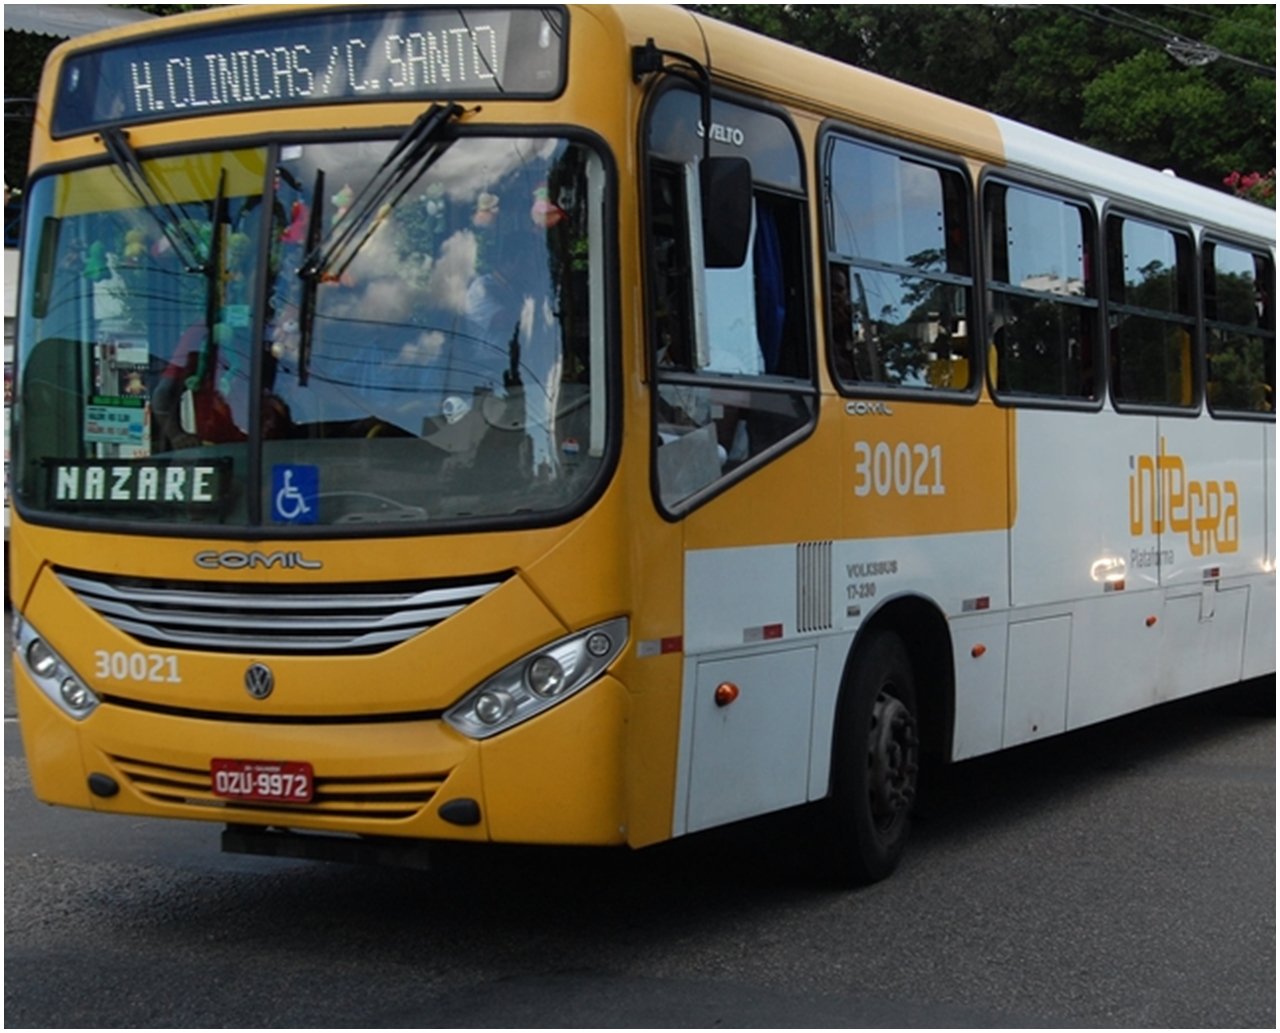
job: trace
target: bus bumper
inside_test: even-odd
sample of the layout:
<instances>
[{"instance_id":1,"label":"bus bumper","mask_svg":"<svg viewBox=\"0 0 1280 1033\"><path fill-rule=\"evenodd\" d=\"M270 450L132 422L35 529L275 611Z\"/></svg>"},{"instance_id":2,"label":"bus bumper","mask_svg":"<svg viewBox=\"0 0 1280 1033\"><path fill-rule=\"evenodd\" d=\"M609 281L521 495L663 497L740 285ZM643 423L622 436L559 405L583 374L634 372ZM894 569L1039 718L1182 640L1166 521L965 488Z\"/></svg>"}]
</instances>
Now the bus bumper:
<instances>
[{"instance_id":1,"label":"bus bumper","mask_svg":"<svg viewBox=\"0 0 1280 1033\"><path fill-rule=\"evenodd\" d=\"M35 794L43 802L109 813L215 821L231 825L303 829L352 835L539 844L613 845L626 842L622 764L628 697L620 682L607 675L558 706L509 731L482 742L468 740L438 720L340 724L314 723L256 723L174 716L105 704L79 723L62 712L34 684L20 661L13 663L24 748ZM315 800L294 806L237 803L214 796L210 769L212 758L309 763L315 771Z\"/></svg>"}]
</instances>

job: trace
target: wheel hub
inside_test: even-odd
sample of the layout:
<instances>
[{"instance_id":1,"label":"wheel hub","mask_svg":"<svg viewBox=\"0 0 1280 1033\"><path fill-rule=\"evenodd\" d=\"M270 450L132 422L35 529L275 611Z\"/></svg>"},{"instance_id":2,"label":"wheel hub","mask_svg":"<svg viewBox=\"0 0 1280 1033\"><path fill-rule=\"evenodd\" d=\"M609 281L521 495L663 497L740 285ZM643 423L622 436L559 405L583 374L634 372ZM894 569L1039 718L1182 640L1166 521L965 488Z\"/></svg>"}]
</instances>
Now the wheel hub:
<instances>
[{"instance_id":1,"label":"wheel hub","mask_svg":"<svg viewBox=\"0 0 1280 1033\"><path fill-rule=\"evenodd\" d=\"M915 798L918 767L918 736L915 720L909 709L897 697L881 692L873 708L868 743L869 789L872 812L885 823L891 823L909 810Z\"/></svg>"}]
</instances>

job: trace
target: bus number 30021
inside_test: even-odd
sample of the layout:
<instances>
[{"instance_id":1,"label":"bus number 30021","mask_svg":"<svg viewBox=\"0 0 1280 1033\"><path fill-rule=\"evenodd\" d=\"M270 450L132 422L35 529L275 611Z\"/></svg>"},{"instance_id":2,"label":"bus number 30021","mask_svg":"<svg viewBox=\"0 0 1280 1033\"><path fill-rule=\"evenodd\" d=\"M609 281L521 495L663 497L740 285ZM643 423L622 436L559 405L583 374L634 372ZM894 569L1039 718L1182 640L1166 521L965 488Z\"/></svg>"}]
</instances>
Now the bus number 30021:
<instances>
[{"instance_id":1,"label":"bus number 30021","mask_svg":"<svg viewBox=\"0 0 1280 1033\"><path fill-rule=\"evenodd\" d=\"M177 656L153 653L100 650L94 652L94 675L99 680L128 681L173 684L182 684Z\"/></svg>"},{"instance_id":2,"label":"bus number 30021","mask_svg":"<svg viewBox=\"0 0 1280 1033\"><path fill-rule=\"evenodd\" d=\"M940 496L946 494L942 463L942 445L934 445L880 442L873 445L865 441L857 441L854 447L856 459L854 492L858 497L866 497L874 493L879 496Z\"/></svg>"}]
</instances>

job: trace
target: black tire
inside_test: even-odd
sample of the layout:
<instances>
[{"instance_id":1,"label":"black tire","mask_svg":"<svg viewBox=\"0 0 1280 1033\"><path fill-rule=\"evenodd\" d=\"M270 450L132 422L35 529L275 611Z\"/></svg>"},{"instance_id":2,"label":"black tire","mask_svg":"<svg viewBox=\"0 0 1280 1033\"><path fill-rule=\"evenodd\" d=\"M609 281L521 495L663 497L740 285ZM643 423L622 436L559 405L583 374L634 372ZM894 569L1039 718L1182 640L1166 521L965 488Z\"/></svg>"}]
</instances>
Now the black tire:
<instances>
[{"instance_id":1,"label":"black tire","mask_svg":"<svg viewBox=\"0 0 1280 1033\"><path fill-rule=\"evenodd\" d=\"M826 868L842 882L865 884L882 880L896 869L907 841L918 784L920 757L914 674L908 651L897 633L881 629L858 647L847 672L836 717L831 797L827 802Z\"/></svg>"}]
</instances>

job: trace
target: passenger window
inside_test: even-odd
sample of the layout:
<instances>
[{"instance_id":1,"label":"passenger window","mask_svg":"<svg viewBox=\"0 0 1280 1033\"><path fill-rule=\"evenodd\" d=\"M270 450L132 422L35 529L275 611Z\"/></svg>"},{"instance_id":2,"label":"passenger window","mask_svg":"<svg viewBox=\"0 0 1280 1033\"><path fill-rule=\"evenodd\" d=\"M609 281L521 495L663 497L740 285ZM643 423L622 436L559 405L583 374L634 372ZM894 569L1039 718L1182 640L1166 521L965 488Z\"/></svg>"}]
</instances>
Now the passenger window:
<instances>
[{"instance_id":1,"label":"passenger window","mask_svg":"<svg viewBox=\"0 0 1280 1033\"><path fill-rule=\"evenodd\" d=\"M682 511L710 490L779 453L813 422L816 410L810 358L805 282L804 203L799 191L799 161L793 138L777 118L723 103L715 107L721 138L740 141L752 166L755 184L750 241L743 264L733 269L707 268L702 257L702 217L698 170L702 148L697 136L682 132L681 114L697 114L689 94L673 89L660 100L651 121L651 155L648 191L649 275L655 384L655 436L657 483L660 505L670 512ZM790 156L775 154L778 145L790 150ZM777 184L761 178L770 174L783 181ZM750 151L753 139L764 153Z\"/></svg>"},{"instance_id":2,"label":"passenger window","mask_svg":"<svg viewBox=\"0 0 1280 1033\"><path fill-rule=\"evenodd\" d=\"M830 353L837 382L848 388L892 388L950 392L967 392L973 384L973 347L969 332L973 284L971 265L968 195L965 178L956 170L905 157L873 145L833 137L826 148L825 163Z\"/></svg>"},{"instance_id":3,"label":"passenger window","mask_svg":"<svg viewBox=\"0 0 1280 1033\"><path fill-rule=\"evenodd\" d=\"M991 268L989 283L991 342L988 365L991 383L998 396L1068 401L1092 401L1099 397L1097 336L1098 304L1095 276L1092 272L1092 219L1084 206L1032 190L992 182L985 190L985 210Z\"/></svg>"},{"instance_id":4,"label":"passenger window","mask_svg":"<svg viewBox=\"0 0 1280 1033\"><path fill-rule=\"evenodd\" d=\"M1194 353L1195 316L1191 285L1191 244L1189 236L1164 227L1121 216L1112 216L1108 221L1107 236L1109 283L1107 311L1111 342L1112 392L1117 404L1191 409L1198 405Z\"/></svg>"},{"instance_id":5,"label":"passenger window","mask_svg":"<svg viewBox=\"0 0 1280 1033\"><path fill-rule=\"evenodd\" d=\"M1236 247L1209 241L1204 246L1204 296L1207 339L1207 399L1214 414L1251 413L1275 413L1275 366L1276 354L1274 294L1275 272L1270 260L1260 254Z\"/></svg>"}]
</instances>

